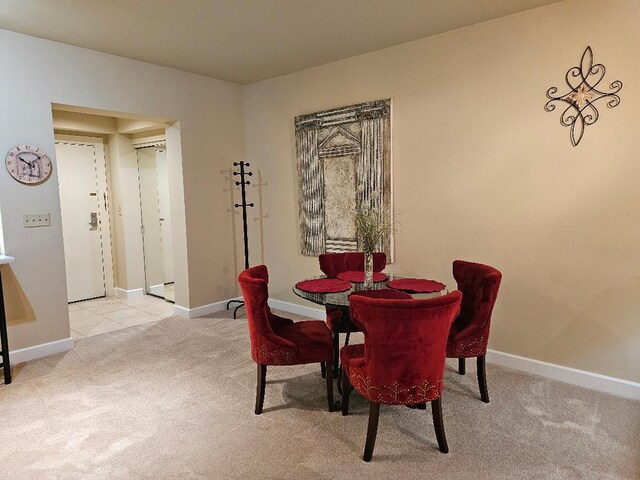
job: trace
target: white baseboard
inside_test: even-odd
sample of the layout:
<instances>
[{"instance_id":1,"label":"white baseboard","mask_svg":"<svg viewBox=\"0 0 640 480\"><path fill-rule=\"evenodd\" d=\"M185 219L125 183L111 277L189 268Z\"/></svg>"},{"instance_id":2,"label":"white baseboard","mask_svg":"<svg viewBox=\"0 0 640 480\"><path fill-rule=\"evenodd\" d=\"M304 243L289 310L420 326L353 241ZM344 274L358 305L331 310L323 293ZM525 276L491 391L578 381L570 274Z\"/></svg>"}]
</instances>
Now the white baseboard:
<instances>
[{"instance_id":1,"label":"white baseboard","mask_svg":"<svg viewBox=\"0 0 640 480\"><path fill-rule=\"evenodd\" d=\"M243 297L235 297L226 300L190 309L179 305L174 305L174 314L187 318L194 318L226 310L227 303L233 300L238 300L242 301ZM313 319L324 320L326 316L325 310L317 308L308 307L299 305L284 301L269 298L268 303L272 308L304 316ZM233 303L230 308L234 308Z\"/></svg>"},{"instance_id":2,"label":"white baseboard","mask_svg":"<svg viewBox=\"0 0 640 480\"><path fill-rule=\"evenodd\" d=\"M269 299L268 302L270 307L276 309L304 316L308 318L319 320L326 320L326 313L324 309L316 308L294 304L289 302L273 299Z\"/></svg>"},{"instance_id":3,"label":"white baseboard","mask_svg":"<svg viewBox=\"0 0 640 480\"><path fill-rule=\"evenodd\" d=\"M622 397L640 400L640 383L603 375L528 358L489 349L487 356L487 361L494 364L587 388L600 391ZM269 299L269 304L272 308L308 317L313 319L324 320L326 316L325 311L317 308L303 306L279 300Z\"/></svg>"},{"instance_id":4,"label":"white baseboard","mask_svg":"<svg viewBox=\"0 0 640 480\"><path fill-rule=\"evenodd\" d=\"M498 365L518 370L556 380L626 398L640 400L640 383L630 381L551 363L489 349L486 357L488 362Z\"/></svg>"},{"instance_id":5,"label":"white baseboard","mask_svg":"<svg viewBox=\"0 0 640 480\"><path fill-rule=\"evenodd\" d=\"M184 318L195 318L214 313L226 310L226 306L229 301L237 299L239 298L234 298L213 303L190 309L179 305L174 305L174 314L180 316Z\"/></svg>"},{"instance_id":6,"label":"white baseboard","mask_svg":"<svg viewBox=\"0 0 640 480\"><path fill-rule=\"evenodd\" d=\"M74 339L70 337L60 340L46 343L12 351L10 351L10 361L12 365L18 364L44 357L72 350L74 346Z\"/></svg>"},{"instance_id":7,"label":"white baseboard","mask_svg":"<svg viewBox=\"0 0 640 480\"><path fill-rule=\"evenodd\" d=\"M164 296L164 289L165 285L163 284L159 284L157 285L153 285L148 287L148 290L150 294L160 296Z\"/></svg>"},{"instance_id":8,"label":"white baseboard","mask_svg":"<svg viewBox=\"0 0 640 480\"><path fill-rule=\"evenodd\" d=\"M144 296L144 289L142 288L127 290L117 287L114 290L117 296L121 298L130 299L140 298Z\"/></svg>"}]
</instances>

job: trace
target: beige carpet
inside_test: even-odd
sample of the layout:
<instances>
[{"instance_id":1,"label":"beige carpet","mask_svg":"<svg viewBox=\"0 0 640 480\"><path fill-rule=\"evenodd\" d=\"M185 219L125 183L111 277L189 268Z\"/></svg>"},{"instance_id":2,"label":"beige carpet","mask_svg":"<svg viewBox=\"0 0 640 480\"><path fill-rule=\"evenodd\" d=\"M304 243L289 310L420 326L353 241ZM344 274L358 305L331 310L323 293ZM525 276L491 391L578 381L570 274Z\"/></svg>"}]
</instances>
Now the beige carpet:
<instances>
[{"instance_id":1,"label":"beige carpet","mask_svg":"<svg viewBox=\"0 0 640 480\"><path fill-rule=\"evenodd\" d=\"M474 363L469 364L464 378L454 371L454 361L449 364L445 378L444 415L450 454L438 452L429 411L425 412L399 407L383 407L374 459L369 465L361 461L367 421L367 403L353 394L350 417L325 411L324 384L317 365L269 368L264 415L254 416L255 366L250 358L246 319L232 320L226 313L213 318L189 320L174 318L80 340L72 352L16 366L14 384L0 387L0 479L30 479L375 479L391 478L424 479L640 479L640 402L630 401L489 365L488 376L491 404L484 404L478 399Z\"/></svg>"}]
</instances>

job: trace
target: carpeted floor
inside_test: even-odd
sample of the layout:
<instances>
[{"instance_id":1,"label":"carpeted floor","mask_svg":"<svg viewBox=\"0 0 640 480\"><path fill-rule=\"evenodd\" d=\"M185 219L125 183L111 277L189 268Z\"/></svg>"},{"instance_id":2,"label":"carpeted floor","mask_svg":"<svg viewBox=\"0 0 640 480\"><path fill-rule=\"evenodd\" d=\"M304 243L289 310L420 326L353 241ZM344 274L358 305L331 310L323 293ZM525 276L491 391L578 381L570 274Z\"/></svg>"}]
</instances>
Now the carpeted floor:
<instances>
[{"instance_id":1,"label":"carpeted floor","mask_svg":"<svg viewBox=\"0 0 640 480\"><path fill-rule=\"evenodd\" d=\"M350 417L325 411L325 388L317 365L269 368L264 414L254 415L255 365L250 358L246 319L232 320L226 312L215 317L186 320L175 317L77 341L74 351L14 367L14 384L0 388L0 479L12 479L384 479L640 479L640 403L607 395L488 365L490 405L478 400L474 362L468 362L467 376L459 376L452 361L446 371L443 409L450 454L441 454L437 449L430 412L383 406L373 461L368 465L361 460L369 405L355 393L352 397Z\"/></svg>"}]
</instances>

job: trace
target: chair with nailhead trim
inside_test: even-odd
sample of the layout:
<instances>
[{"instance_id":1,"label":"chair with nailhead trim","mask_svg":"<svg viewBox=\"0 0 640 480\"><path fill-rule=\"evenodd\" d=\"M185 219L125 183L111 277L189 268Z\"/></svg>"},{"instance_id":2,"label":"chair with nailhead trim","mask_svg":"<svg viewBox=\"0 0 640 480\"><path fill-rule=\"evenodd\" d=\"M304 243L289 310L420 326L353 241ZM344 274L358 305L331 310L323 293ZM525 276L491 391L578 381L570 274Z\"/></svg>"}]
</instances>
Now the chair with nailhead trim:
<instances>
[{"instance_id":1,"label":"chair with nailhead trim","mask_svg":"<svg viewBox=\"0 0 640 480\"><path fill-rule=\"evenodd\" d=\"M329 411L333 411L333 376L332 372L333 350L332 336L324 321L312 320L294 322L290 319L273 314L268 304L268 271L266 265L260 265L241 272L238 279L244 298L247 315L251 345L251 355L257 366L257 385L255 411L257 415L262 414L265 391L267 365L297 365L317 362L326 367L326 376L327 398Z\"/></svg>"},{"instance_id":2,"label":"chair with nailhead trim","mask_svg":"<svg viewBox=\"0 0 640 480\"><path fill-rule=\"evenodd\" d=\"M486 373L485 358L487 350L492 310L496 301L502 277L501 272L491 266L459 260L455 260L453 264L453 275L457 283L458 288L463 294L460 312L454 321L450 331L447 346L447 358L458 358L458 368L461 375L465 375L465 358L477 357L477 376L482 401L488 404L489 398L486 380Z\"/></svg>"},{"instance_id":3,"label":"chair with nailhead trim","mask_svg":"<svg viewBox=\"0 0 640 480\"><path fill-rule=\"evenodd\" d=\"M350 271L364 271L365 263L365 254L362 252L342 252L340 253L332 253L320 254L318 258L320 270L329 278L337 278L338 274ZM326 306L326 316L327 324L333 335L334 347L334 375L337 375L338 363L338 358L340 346L339 337L340 333L347 333L358 332L359 328L352 323L348 318L344 318L346 313L343 309L332 306ZM375 273L380 272L386 267L386 254L383 252L373 252L373 270ZM348 336L344 343L348 344Z\"/></svg>"},{"instance_id":4,"label":"chair with nailhead trim","mask_svg":"<svg viewBox=\"0 0 640 480\"><path fill-rule=\"evenodd\" d=\"M343 366L342 387L342 415L348 415L350 385L370 401L369 422L363 460L371 461L377 433L380 404L403 405L413 405L430 402L437 441L441 452L448 453L448 448L444 430L441 401L446 357L446 343L450 327L460 308L462 294L457 290L446 295L428 299L396 299L372 298L354 294L350 296L351 319L364 332L364 344L349 345L341 348L340 357Z\"/></svg>"}]
</instances>

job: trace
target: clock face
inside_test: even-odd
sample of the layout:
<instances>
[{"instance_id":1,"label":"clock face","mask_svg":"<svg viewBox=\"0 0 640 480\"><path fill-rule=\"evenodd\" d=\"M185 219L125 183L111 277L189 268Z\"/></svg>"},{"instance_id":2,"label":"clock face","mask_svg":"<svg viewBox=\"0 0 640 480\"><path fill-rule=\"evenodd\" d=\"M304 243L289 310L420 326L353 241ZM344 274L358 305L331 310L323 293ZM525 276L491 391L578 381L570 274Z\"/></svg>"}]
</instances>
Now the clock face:
<instances>
[{"instance_id":1,"label":"clock face","mask_svg":"<svg viewBox=\"0 0 640 480\"><path fill-rule=\"evenodd\" d=\"M18 181L24 184L38 184L47 180L51 174L52 170L52 163L48 156L46 156L42 150L34 146L28 145L19 145L12 149L8 154L6 158L6 166L10 175Z\"/></svg>"}]
</instances>

